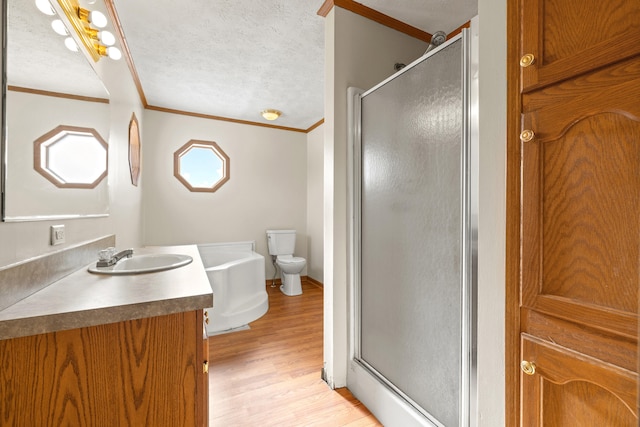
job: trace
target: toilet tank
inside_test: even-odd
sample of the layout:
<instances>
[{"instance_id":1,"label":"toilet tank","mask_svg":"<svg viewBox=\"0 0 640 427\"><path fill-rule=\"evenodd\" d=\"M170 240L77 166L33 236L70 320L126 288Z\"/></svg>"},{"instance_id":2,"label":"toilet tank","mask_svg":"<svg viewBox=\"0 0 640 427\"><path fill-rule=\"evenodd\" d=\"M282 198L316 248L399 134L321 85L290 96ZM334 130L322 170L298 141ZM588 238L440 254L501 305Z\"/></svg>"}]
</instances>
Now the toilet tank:
<instances>
[{"instance_id":1,"label":"toilet tank","mask_svg":"<svg viewBox=\"0 0 640 427\"><path fill-rule=\"evenodd\" d=\"M267 230L268 248L270 255L293 255L295 247L296 231L294 230Z\"/></svg>"}]
</instances>

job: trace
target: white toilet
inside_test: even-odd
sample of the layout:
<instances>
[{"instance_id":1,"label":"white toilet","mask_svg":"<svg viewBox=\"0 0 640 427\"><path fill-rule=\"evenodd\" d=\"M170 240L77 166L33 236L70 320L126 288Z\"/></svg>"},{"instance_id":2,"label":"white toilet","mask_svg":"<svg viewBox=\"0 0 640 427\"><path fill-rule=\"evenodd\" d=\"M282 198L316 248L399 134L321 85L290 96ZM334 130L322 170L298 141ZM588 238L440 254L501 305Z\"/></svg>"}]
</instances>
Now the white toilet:
<instances>
[{"instance_id":1,"label":"white toilet","mask_svg":"<svg viewBox=\"0 0 640 427\"><path fill-rule=\"evenodd\" d=\"M301 257L293 257L295 245L296 234L295 230L267 230L268 247L269 255L276 255L276 263L281 272L281 278L282 284L279 289L286 295L293 296L302 294L300 275L306 264L306 260Z\"/></svg>"}]
</instances>

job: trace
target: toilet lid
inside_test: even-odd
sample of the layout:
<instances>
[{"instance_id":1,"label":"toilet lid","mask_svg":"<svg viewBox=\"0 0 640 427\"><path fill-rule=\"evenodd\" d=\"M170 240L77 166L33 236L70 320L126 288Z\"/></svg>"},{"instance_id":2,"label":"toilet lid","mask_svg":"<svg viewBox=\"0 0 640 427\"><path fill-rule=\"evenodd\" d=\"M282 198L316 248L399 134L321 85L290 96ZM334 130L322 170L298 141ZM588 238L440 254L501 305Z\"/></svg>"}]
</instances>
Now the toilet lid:
<instances>
[{"instance_id":1,"label":"toilet lid","mask_svg":"<svg viewBox=\"0 0 640 427\"><path fill-rule=\"evenodd\" d=\"M278 257L277 260L279 262L283 264L288 264L293 263L304 262L305 260L304 258L300 257L296 257L282 258Z\"/></svg>"}]
</instances>

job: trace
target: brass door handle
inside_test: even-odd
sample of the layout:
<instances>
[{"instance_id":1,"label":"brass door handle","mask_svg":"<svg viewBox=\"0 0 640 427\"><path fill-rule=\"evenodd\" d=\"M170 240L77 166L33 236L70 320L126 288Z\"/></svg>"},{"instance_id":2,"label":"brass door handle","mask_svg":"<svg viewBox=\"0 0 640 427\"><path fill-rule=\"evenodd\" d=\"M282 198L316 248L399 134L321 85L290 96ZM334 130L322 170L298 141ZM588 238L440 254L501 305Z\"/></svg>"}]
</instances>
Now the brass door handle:
<instances>
[{"instance_id":1,"label":"brass door handle","mask_svg":"<svg viewBox=\"0 0 640 427\"><path fill-rule=\"evenodd\" d=\"M534 375L536 370L536 366L534 362L531 362L524 360L520 363L520 367L523 372L527 375Z\"/></svg>"},{"instance_id":2,"label":"brass door handle","mask_svg":"<svg viewBox=\"0 0 640 427\"><path fill-rule=\"evenodd\" d=\"M534 139L535 135L535 132L532 130L526 129L528 130L523 130L520 135L520 137L521 141L525 143L530 141Z\"/></svg>"},{"instance_id":3,"label":"brass door handle","mask_svg":"<svg viewBox=\"0 0 640 427\"><path fill-rule=\"evenodd\" d=\"M203 373L206 374L207 374L209 369L208 365L208 361L204 361L203 364Z\"/></svg>"},{"instance_id":4,"label":"brass door handle","mask_svg":"<svg viewBox=\"0 0 640 427\"><path fill-rule=\"evenodd\" d=\"M520 66L524 68L525 67L527 67L531 65L535 62L535 56L532 54L528 53L528 54L523 55L520 60Z\"/></svg>"}]
</instances>

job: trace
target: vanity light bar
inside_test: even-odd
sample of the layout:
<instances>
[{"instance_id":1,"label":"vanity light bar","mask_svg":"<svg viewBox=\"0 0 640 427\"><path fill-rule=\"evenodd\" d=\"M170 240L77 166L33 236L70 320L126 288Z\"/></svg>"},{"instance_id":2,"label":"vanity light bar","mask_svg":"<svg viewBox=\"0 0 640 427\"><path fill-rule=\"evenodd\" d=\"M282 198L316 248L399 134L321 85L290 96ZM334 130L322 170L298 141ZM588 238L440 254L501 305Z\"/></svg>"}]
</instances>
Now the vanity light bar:
<instances>
[{"instance_id":1,"label":"vanity light bar","mask_svg":"<svg viewBox=\"0 0 640 427\"><path fill-rule=\"evenodd\" d=\"M112 33L101 29L106 27L108 23L107 17L101 11L92 11L80 7L78 0L57 0L68 20L92 59L96 62L103 56L107 56L112 59L117 60L121 58L122 54L120 50L112 45L115 44L115 37ZM36 6L44 13L48 15L55 15L56 11L51 5L48 0L36 0ZM77 51L77 46L74 39L69 37L65 40L65 44L71 50L72 45L76 47L75 51ZM53 27L56 32L62 35L62 28L56 23ZM66 32L64 24L61 20L60 23Z\"/></svg>"}]
</instances>

